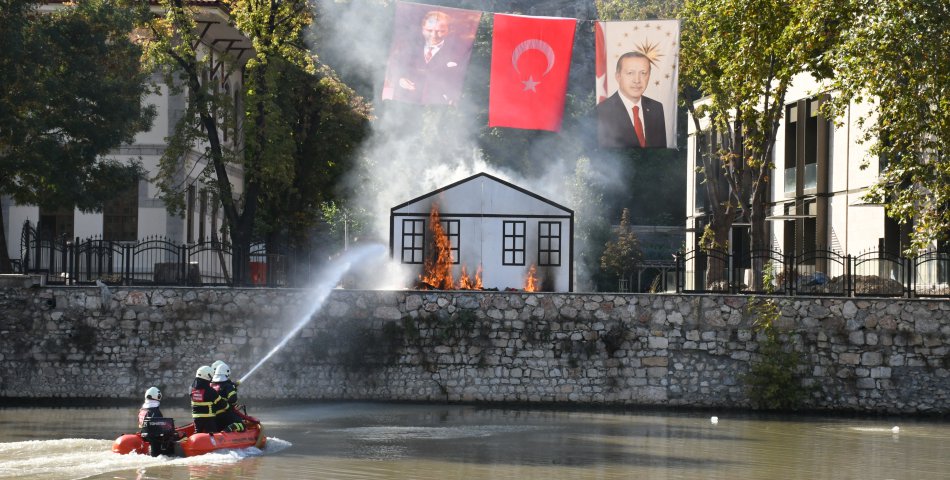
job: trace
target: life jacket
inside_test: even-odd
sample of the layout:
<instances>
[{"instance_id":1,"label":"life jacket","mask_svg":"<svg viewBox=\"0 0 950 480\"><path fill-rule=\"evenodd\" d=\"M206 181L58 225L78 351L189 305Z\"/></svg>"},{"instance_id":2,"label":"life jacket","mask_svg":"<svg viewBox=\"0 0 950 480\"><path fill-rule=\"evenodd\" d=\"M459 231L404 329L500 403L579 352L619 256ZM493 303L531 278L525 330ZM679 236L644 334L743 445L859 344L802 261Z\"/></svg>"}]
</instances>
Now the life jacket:
<instances>
[{"instance_id":1,"label":"life jacket","mask_svg":"<svg viewBox=\"0 0 950 480\"><path fill-rule=\"evenodd\" d=\"M219 394L222 397L227 401L231 408L235 408L237 405L237 386L230 379L219 382L212 382L211 385Z\"/></svg>"},{"instance_id":2,"label":"life jacket","mask_svg":"<svg viewBox=\"0 0 950 480\"><path fill-rule=\"evenodd\" d=\"M226 400L211 386L209 381L200 378L196 378L192 385L190 398L191 396L192 415L194 419L205 418L213 418L230 408Z\"/></svg>"},{"instance_id":3,"label":"life jacket","mask_svg":"<svg viewBox=\"0 0 950 480\"><path fill-rule=\"evenodd\" d=\"M144 403L139 411L138 418L138 428L140 429L144 427L145 420L155 417L164 417L160 410L158 401L149 400Z\"/></svg>"}]
</instances>

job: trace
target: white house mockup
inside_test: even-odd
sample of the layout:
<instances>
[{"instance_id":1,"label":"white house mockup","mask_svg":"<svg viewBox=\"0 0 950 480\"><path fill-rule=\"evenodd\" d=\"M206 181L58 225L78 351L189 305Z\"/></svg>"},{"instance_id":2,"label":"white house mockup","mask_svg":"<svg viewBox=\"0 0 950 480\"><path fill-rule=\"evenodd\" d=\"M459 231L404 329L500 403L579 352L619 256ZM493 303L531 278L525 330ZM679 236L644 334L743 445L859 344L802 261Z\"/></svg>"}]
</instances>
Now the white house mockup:
<instances>
[{"instance_id":1,"label":"white house mockup","mask_svg":"<svg viewBox=\"0 0 950 480\"><path fill-rule=\"evenodd\" d=\"M391 208L390 225L390 250L394 260L411 268L418 279L422 273L427 259L431 258L434 250L432 219L437 217L451 250L453 276L460 277L463 265L471 275L481 268L482 287L488 289L522 289L533 267L541 291L573 291L573 237L574 215L572 210L515 185L485 173L479 173Z\"/></svg>"}]
</instances>

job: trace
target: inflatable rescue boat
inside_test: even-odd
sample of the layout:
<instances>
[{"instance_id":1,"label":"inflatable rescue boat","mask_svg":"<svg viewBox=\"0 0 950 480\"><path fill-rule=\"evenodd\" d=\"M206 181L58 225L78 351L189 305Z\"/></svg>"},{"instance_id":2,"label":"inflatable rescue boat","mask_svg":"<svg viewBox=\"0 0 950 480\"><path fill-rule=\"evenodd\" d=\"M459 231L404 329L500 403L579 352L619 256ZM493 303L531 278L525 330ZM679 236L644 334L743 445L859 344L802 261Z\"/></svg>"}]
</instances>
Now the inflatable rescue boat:
<instances>
[{"instance_id":1,"label":"inflatable rescue boat","mask_svg":"<svg viewBox=\"0 0 950 480\"><path fill-rule=\"evenodd\" d=\"M175 429L173 419L157 417L147 421L142 433L125 434L117 438L112 447L113 452L121 454L130 454L130 453L189 457L225 449L237 449L250 447L265 448L266 438L259 422L244 421L245 430L238 432L195 433L195 427L193 423Z\"/></svg>"}]
</instances>

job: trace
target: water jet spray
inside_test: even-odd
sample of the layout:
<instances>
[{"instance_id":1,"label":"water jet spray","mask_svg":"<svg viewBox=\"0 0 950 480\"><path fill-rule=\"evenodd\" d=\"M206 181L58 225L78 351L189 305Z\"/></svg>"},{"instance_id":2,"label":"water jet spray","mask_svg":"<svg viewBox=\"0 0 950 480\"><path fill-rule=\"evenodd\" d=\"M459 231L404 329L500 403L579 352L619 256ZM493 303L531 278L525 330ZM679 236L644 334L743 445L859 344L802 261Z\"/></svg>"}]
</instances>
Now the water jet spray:
<instances>
[{"instance_id":1,"label":"water jet spray","mask_svg":"<svg viewBox=\"0 0 950 480\"><path fill-rule=\"evenodd\" d=\"M358 247L345 252L328 266L318 279L312 290L315 294L314 300L311 306L288 334L238 381L242 383L248 378L262 365L281 349L285 344L309 322L314 314L318 312L331 292L340 282L342 278L353 266L377 257L382 257L388 252L384 246L376 244Z\"/></svg>"}]
</instances>

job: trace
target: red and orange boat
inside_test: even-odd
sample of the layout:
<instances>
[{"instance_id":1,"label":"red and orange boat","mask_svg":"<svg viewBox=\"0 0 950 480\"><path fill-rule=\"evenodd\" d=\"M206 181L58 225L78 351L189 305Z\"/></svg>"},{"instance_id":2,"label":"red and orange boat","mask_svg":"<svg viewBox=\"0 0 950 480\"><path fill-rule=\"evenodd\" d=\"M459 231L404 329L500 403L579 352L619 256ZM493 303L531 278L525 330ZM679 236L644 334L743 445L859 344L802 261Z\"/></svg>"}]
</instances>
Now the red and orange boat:
<instances>
[{"instance_id":1,"label":"red and orange boat","mask_svg":"<svg viewBox=\"0 0 950 480\"><path fill-rule=\"evenodd\" d=\"M176 429L171 418L152 418L141 433L125 434L117 438L112 447L113 452L123 454L135 453L139 454L164 455L189 457L226 449L237 449L251 447L264 448L267 439L259 422L245 421L245 431L236 432L195 433L195 425L191 423Z\"/></svg>"}]
</instances>

